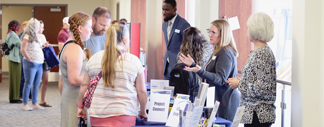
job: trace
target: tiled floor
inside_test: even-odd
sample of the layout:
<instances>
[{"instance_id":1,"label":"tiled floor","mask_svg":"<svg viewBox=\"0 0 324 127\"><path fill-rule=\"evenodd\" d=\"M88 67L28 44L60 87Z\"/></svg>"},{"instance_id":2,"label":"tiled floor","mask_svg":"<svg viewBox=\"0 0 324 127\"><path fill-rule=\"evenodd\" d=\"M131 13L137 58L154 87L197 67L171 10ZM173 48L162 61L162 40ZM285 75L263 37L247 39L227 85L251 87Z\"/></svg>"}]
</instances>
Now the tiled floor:
<instances>
[{"instance_id":1,"label":"tiled floor","mask_svg":"<svg viewBox=\"0 0 324 127\"><path fill-rule=\"evenodd\" d=\"M9 81L7 77L2 78L2 83L0 83L0 127L59 127L60 125L60 117L61 119L60 112L61 112L60 107L60 103L61 97L57 86L58 82L50 82L48 85L46 96L45 98L47 103L51 104L54 107L47 108L43 110L24 111L22 110L23 104L10 104L8 99L9 93ZM36 103L39 103L40 99L41 91L39 90L38 98L38 102ZM31 100L30 99L28 103L31 107Z\"/></svg>"}]
</instances>

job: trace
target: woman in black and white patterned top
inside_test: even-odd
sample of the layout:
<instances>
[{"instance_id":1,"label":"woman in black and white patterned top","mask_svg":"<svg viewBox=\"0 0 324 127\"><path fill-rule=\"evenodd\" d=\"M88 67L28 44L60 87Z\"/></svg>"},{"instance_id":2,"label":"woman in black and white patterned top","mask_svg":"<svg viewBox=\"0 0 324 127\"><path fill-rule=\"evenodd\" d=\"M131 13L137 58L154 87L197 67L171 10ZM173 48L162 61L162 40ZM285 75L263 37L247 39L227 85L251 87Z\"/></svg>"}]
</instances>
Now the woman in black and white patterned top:
<instances>
[{"instance_id":1,"label":"woman in black and white patterned top","mask_svg":"<svg viewBox=\"0 0 324 127\"><path fill-rule=\"evenodd\" d=\"M247 22L248 30L248 35L251 41L254 45L254 50L251 51L248 59L242 70L242 79L240 80L237 78L229 78L227 81L232 88L234 89L238 87L241 94L241 99L240 106L245 106L244 114L240 122L245 124L245 127L270 127L275 121L275 105L274 105L276 98L276 63L275 58L270 48L267 43L273 38L274 31L274 25L272 20L267 14L263 13L258 13L253 15L249 18Z\"/></svg>"}]
</instances>

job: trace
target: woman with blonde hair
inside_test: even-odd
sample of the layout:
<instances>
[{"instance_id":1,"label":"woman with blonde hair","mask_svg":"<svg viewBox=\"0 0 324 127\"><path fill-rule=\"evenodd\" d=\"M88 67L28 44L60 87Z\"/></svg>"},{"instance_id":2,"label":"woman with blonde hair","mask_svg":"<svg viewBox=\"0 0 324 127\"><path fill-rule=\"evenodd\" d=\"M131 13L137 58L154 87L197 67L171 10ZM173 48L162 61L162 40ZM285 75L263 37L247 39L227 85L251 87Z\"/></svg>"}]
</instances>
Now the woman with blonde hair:
<instances>
[{"instance_id":1,"label":"woman with blonde hair","mask_svg":"<svg viewBox=\"0 0 324 127\"><path fill-rule=\"evenodd\" d=\"M125 52L129 46L129 35L127 27L118 23L109 25L106 36L105 49L96 53L89 61L87 65L83 82L80 89L78 104L77 103L78 108L77 117L87 118L84 108L83 101L83 95L89 86L90 78L94 78L101 72L103 77L99 80L93 95L91 107L88 110L92 127L93 126L125 127L135 126L136 115L138 115L142 118L147 118L145 107L147 100L146 86L144 80L144 69L139 59L135 56L129 53ZM138 113L138 102L140 105L140 110Z\"/></svg>"},{"instance_id":2,"label":"woman with blonde hair","mask_svg":"<svg viewBox=\"0 0 324 127\"><path fill-rule=\"evenodd\" d=\"M230 29L229 23L225 20L216 20L211 23L210 27L207 31L210 38L210 43L214 46L214 50L212 55L207 63L204 68L201 67L194 62L189 54L181 54L179 57L181 61L191 67L185 67L184 70L188 71L192 71L198 74L202 79L203 77L203 82L208 82L211 86L215 86L215 100L219 101L220 105L217 114L218 117L221 117L231 121L233 121L236 111L236 110L239 105L240 97L240 92L236 89L231 89L231 88L226 81L228 78L237 77L238 74L237 69L237 62L236 58L238 54L234 40L232 36L232 32Z\"/></svg>"},{"instance_id":3,"label":"woman with blonde hair","mask_svg":"<svg viewBox=\"0 0 324 127\"><path fill-rule=\"evenodd\" d=\"M47 88L48 82L48 74L51 68L51 66L50 68L46 62L46 60L44 60L43 67L42 83L41 88L41 100L39 104L40 106L47 107L52 107L51 105L46 102L45 101L45 96ZM40 28L38 32L37 36L41 44L42 42L43 46L48 47L50 46L49 42L46 39L45 35L43 34L44 28L44 22L40 20Z\"/></svg>"},{"instance_id":4,"label":"woman with blonde hair","mask_svg":"<svg viewBox=\"0 0 324 127\"><path fill-rule=\"evenodd\" d=\"M44 108L36 104L37 100L38 91L43 71L42 65L44 61L44 55L42 49L42 45L37 36L37 33L39 29L40 23L37 19L33 18L31 18L28 23L22 36L21 52L24 57L23 58L23 69L25 81L25 83L23 91L23 101L24 105L23 110L30 111L33 109L44 109ZM28 99L30 92L30 90L32 92L32 107L31 109L27 104L28 104ZM33 86L32 91L30 86Z\"/></svg>"},{"instance_id":5,"label":"woman with blonde hair","mask_svg":"<svg viewBox=\"0 0 324 127\"><path fill-rule=\"evenodd\" d=\"M92 21L90 16L84 13L79 12L74 14L69 18L70 30L70 36L67 41L62 48L59 57L60 59L59 66L62 73L63 88L61 100L61 127L76 127L78 124L78 118L74 116L77 111L76 102L77 104L78 95L83 78L86 64L91 55L91 51L88 49L84 49L83 41L88 40L90 37L92 30Z\"/></svg>"}]
</instances>

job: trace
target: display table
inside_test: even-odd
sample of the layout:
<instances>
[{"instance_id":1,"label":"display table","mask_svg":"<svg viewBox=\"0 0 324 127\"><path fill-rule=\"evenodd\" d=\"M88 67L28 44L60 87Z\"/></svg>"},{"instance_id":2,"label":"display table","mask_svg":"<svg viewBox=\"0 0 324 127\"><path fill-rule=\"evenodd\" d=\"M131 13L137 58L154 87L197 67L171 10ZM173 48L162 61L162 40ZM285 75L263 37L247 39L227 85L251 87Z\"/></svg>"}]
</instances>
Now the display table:
<instances>
[{"instance_id":1,"label":"display table","mask_svg":"<svg viewBox=\"0 0 324 127\"><path fill-rule=\"evenodd\" d=\"M150 122L145 120L141 120L137 118L136 121L136 126L133 127L166 127L165 124L166 123L156 122ZM218 117L216 117L215 124L224 125L227 127L231 127L232 123L232 122L222 118Z\"/></svg>"}]
</instances>

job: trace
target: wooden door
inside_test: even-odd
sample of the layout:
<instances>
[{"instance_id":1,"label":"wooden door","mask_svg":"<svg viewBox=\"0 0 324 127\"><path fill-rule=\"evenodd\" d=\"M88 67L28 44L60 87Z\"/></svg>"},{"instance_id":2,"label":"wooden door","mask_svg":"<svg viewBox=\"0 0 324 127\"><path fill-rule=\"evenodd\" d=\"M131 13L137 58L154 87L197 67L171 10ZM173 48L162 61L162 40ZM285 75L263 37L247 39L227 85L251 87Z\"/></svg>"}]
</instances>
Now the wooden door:
<instances>
[{"instance_id":1,"label":"wooden door","mask_svg":"<svg viewBox=\"0 0 324 127\"><path fill-rule=\"evenodd\" d=\"M66 7L60 6L62 7L58 7L62 10L59 12L51 12L50 9L53 8L57 8L57 6L53 7L54 6L35 6L34 9L34 17L39 20L42 20L44 23L44 30L43 34L44 34L47 40L52 45L55 50L55 51L58 55L59 52L57 44L58 44L57 38L58 34L61 29L63 25L62 23L62 19L66 16ZM51 68L51 72L58 72L59 68L58 66Z\"/></svg>"},{"instance_id":2,"label":"wooden door","mask_svg":"<svg viewBox=\"0 0 324 127\"><path fill-rule=\"evenodd\" d=\"M240 72L242 68L246 62L248 58L248 56L251 50L251 43L247 35L247 20L251 14L252 12L252 0L219 0L219 15L221 19L225 14L228 17L232 17L237 16L239 20L240 25L240 29L236 30L233 31L234 40L235 40L237 48L239 53L239 57L237 59L237 68Z\"/></svg>"}]
</instances>

